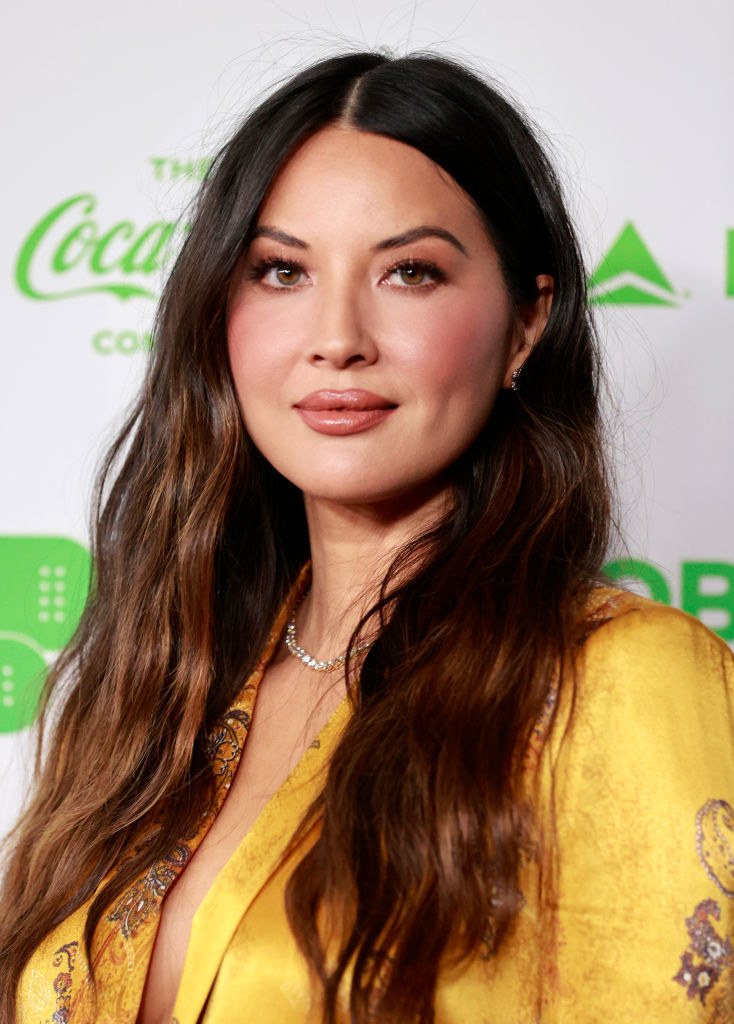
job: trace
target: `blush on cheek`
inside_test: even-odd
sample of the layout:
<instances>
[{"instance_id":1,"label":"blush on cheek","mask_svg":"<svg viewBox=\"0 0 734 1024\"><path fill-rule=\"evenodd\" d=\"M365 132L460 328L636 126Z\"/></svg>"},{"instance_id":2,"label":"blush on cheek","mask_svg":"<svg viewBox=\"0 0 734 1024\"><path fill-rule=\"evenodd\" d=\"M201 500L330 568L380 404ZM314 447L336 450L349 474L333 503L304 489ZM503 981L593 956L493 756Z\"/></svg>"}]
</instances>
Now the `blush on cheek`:
<instances>
[{"instance_id":1,"label":"blush on cheek","mask_svg":"<svg viewBox=\"0 0 734 1024\"><path fill-rule=\"evenodd\" d=\"M255 380L261 387L267 383L277 382L282 374L284 362L288 362L288 342L292 343L293 327L293 318L286 317L281 310L275 312L258 303L241 303L233 309L228 320L227 332L228 354L233 378L239 390L244 390Z\"/></svg>"},{"instance_id":2,"label":"blush on cheek","mask_svg":"<svg viewBox=\"0 0 734 1024\"><path fill-rule=\"evenodd\" d=\"M511 322L505 303L498 303L494 310L484 301L475 300L441 304L438 308L419 310L413 321L412 333L421 353L421 375L436 382L443 380L447 382L477 374L482 376L503 371L511 332Z\"/></svg>"}]
</instances>

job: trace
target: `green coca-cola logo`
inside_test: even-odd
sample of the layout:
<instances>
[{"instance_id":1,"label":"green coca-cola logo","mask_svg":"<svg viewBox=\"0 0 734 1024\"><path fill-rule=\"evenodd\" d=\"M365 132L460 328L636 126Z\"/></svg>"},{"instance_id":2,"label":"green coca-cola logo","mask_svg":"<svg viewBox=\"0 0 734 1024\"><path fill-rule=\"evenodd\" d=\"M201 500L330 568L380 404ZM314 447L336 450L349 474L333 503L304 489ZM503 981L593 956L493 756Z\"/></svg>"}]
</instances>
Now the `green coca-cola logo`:
<instances>
[{"instance_id":1,"label":"green coca-cola logo","mask_svg":"<svg viewBox=\"0 0 734 1024\"><path fill-rule=\"evenodd\" d=\"M16 282L22 293L35 300L51 300L100 293L111 294L122 300L138 297L155 300L158 294L150 279L169 263L186 227L175 222L159 221L140 227L130 220L121 220L105 228L96 218L97 198L89 193L81 193L64 200L50 210L34 225L21 246L15 269Z\"/></svg>"}]
</instances>

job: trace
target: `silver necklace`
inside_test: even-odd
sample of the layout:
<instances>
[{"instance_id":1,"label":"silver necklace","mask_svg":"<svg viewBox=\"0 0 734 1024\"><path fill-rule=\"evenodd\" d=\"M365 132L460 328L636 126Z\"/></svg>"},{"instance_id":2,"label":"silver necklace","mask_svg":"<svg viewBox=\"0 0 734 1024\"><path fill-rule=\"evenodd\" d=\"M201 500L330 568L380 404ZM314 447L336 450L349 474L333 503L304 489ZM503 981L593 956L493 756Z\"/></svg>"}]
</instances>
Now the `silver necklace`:
<instances>
[{"instance_id":1,"label":"silver necklace","mask_svg":"<svg viewBox=\"0 0 734 1024\"><path fill-rule=\"evenodd\" d=\"M318 672L328 672L344 664L348 654L351 658L368 649L373 641L366 641L358 645L347 652L328 660L320 660L309 654L298 642L296 627L296 612L301 602L299 601L287 622L285 634L285 642L289 653L299 660L309 668Z\"/></svg>"}]
</instances>

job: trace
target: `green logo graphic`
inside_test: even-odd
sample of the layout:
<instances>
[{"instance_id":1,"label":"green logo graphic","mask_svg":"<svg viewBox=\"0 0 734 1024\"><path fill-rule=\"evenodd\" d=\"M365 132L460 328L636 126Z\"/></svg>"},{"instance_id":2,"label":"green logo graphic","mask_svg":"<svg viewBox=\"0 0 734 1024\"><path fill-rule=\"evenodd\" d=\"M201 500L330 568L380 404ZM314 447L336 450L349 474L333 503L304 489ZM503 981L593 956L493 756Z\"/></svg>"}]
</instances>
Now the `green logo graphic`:
<instances>
[{"instance_id":1,"label":"green logo graphic","mask_svg":"<svg viewBox=\"0 0 734 1024\"><path fill-rule=\"evenodd\" d=\"M142 332L129 329L120 331L107 329L102 329L95 332L91 341L91 347L96 354L106 356L118 354L129 356L137 353L150 351L152 345L151 332L147 331Z\"/></svg>"},{"instance_id":2,"label":"green logo graphic","mask_svg":"<svg viewBox=\"0 0 734 1024\"><path fill-rule=\"evenodd\" d=\"M77 542L63 537L28 537L0 536L0 703L0 733L12 732L28 726L33 720L48 665L74 632L86 600L90 575L90 559L87 550Z\"/></svg>"},{"instance_id":3,"label":"green logo graphic","mask_svg":"<svg viewBox=\"0 0 734 1024\"><path fill-rule=\"evenodd\" d=\"M734 641L734 564L715 561L683 561L680 565L679 606L686 612L701 619L710 629L728 642ZM670 581L659 567L644 561L633 559L611 561L603 569L611 580L629 581L640 584L652 599L667 604L673 604L673 588Z\"/></svg>"},{"instance_id":4,"label":"green logo graphic","mask_svg":"<svg viewBox=\"0 0 734 1024\"><path fill-rule=\"evenodd\" d=\"M45 214L31 230L21 246L15 269L16 283L23 294L32 299L45 301L99 293L111 294L122 300L139 297L155 300L158 296L148 280L170 262L188 227L172 222L158 221L140 228L127 219L103 228L95 218L97 199L92 194L82 193L62 201Z\"/></svg>"},{"instance_id":5,"label":"green logo graphic","mask_svg":"<svg viewBox=\"0 0 734 1024\"><path fill-rule=\"evenodd\" d=\"M590 301L599 304L638 304L672 306L678 306L678 298L671 284L632 223L628 221L589 279Z\"/></svg>"},{"instance_id":6,"label":"green logo graphic","mask_svg":"<svg viewBox=\"0 0 734 1024\"><path fill-rule=\"evenodd\" d=\"M725 244L726 248L725 263L725 295L728 297L734 297L734 228L729 228L726 233L726 240Z\"/></svg>"},{"instance_id":7,"label":"green logo graphic","mask_svg":"<svg viewBox=\"0 0 734 1024\"><path fill-rule=\"evenodd\" d=\"M203 181L208 171L212 161L210 157L179 158L180 157L151 157L148 161L153 171L153 176L156 181L177 181L181 178L198 182Z\"/></svg>"}]
</instances>

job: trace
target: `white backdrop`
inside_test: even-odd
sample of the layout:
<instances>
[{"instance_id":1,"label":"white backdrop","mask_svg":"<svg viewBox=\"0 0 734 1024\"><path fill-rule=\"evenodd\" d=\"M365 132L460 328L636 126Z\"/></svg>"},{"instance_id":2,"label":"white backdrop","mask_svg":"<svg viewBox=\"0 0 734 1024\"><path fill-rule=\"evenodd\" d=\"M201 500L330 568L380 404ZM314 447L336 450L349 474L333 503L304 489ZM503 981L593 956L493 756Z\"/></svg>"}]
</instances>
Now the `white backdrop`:
<instances>
[{"instance_id":1,"label":"white backdrop","mask_svg":"<svg viewBox=\"0 0 734 1024\"><path fill-rule=\"evenodd\" d=\"M631 566L617 566L655 596L688 609L730 641L734 639L734 538L730 524L734 486L729 469L733 414L730 393L734 372L734 144L731 131L733 6L729 0L701 0L678 11L662 0L555 0L390 3L384 0L338 5L331 0L296 0L288 5L229 0L102 5L86 0L15 6L2 41L5 157L0 166L6 202L0 246L3 264L2 493L0 522L0 834L16 815L23 789L21 765L29 746L28 712L41 670L75 625L86 575L87 511L93 467L139 382L160 276L168 230L219 141L255 96L298 65L349 45L430 48L473 60L505 85L549 134L586 247L599 318L612 372L618 460Z\"/></svg>"}]
</instances>

